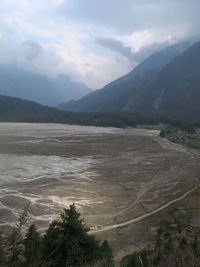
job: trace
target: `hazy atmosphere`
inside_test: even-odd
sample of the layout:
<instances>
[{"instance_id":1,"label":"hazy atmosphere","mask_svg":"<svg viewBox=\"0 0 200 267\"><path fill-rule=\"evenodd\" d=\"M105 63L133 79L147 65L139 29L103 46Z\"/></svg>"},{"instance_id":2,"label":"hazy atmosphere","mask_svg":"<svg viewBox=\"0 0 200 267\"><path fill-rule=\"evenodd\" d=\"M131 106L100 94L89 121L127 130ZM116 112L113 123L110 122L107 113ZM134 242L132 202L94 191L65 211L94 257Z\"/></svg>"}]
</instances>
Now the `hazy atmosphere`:
<instances>
[{"instance_id":1,"label":"hazy atmosphere","mask_svg":"<svg viewBox=\"0 0 200 267\"><path fill-rule=\"evenodd\" d=\"M69 75L73 81L85 83L89 87L93 89L101 88L107 83L130 71L137 64L152 53L172 43L189 38L198 37L199 33L199 12L200 2L196 0L125 0L94 1L90 0L37 0L33 1L29 0L2 0L0 3L0 64L10 64L31 71L49 76L54 78L59 74Z\"/></svg>"}]
</instances>

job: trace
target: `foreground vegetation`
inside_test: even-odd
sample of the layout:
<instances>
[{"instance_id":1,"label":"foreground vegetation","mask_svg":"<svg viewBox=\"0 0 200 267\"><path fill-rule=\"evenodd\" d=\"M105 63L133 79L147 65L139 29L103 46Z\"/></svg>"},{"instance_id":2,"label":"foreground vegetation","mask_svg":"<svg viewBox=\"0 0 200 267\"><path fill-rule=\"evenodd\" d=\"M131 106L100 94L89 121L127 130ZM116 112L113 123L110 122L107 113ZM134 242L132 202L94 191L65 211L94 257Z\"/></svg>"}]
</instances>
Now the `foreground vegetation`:
<instances>
[{"instance_id":1,"label":"foreground vegetation","mask_svg":"<svg viewBox=\"0 0 200 267\"><path fill-rule=\"evenodd\" d=\"M84 223L83 219L80 219L80 214L76 209L75 205L71 205L69 209L65 209L61 215L59 220L54 220L44 234L42 235L37 231L35 225L33 224L29 227L25 235L21 234L27 219L27 212L25 209L20 217L19 222L13 231L11 235L7 238L1 236L0 245L0 266L31 267L45 267L49 266L54 267L62 267L71 266L76 267L80 266L113 267L113 260L112 251L107 241L104 241L101 245L93 235L88 234L89 229Z\"/></svg>"},{"instance_id":2,"label":"foreground vegetation","mask_svg":"<svg viewBox=\"0 0 200 267\"><path fill-rule=\"evenodd\" d=\"M183 212L178 211L178 217L176 214L176 209L172 208L173 210L165 217L161 221L154 237L152 241L147 248L136 252L123 258L120 264L121 267L169 267L190 267L188 266L199 267L200 265L200 231L198 227L195 228L190 225L191 219L194 212L193 210L187 210Z\"/></svg>"},{"instance_id":3,"label":"foreground vegetation","mask_svg":"<svg viewBox=\"0 0 200 267\"><path fill-rule=\"evenodd\" d=\"M157 235L155 236L154 247L151 249L145 249L141 251L134 253L123 258L120 265L122 267L152 267L161 266L165 267L169 266L174 267L189 267L187 266L200 267L200 248L199 233L191 232L190 228L185 228L185 234L177 233L173 233L169 231L164 231L160 228L157 232Z\"/></svg>"},{"instance_id":4,"label":"foreground vegetation","mask_svg":"<svg viewBox=\"0 0 200 267\"><path fill-rule=\"evenodd\" d=\"M77 267L114 267L112 251L106 240L101 245L94 236L87 233L89 229L85 224L74 204L73 204L60 215L60 220L54 220L42 236L38 231L33 223L23 235L23 228L27 222L27 210L25 209L20 216L18 223L9 237L5 237L1 236L0 241L0 266L5 267L9 266L20 267L60 267L64 266ZM190 224L194 211L189 209L181 212L175 208L171 208L170 215L164 216L161 220L157 229L156 234L147 248L124 257L120 263L120 267L154 267L159 266L168 267L189 267L187 266L199 267L200 259L200 232L199 228L193 228Z\"/></svg>"},{"instance_id":5,"label":"foreground vegetation","mask_svg":"<svg viewBox=\"0 0 200 267\"><path fill-rule=\"evenodd\" d=\"M9 237L0 236L0 266L5 267L9 266L20 267L62 267L66 266L75 267L114 267L112 250L107 241L104 241L101 245L94 235L88 234L89 229L80 217L80 213L76 209L75 205L71 205L69 209L65 209L61 215L59 220L54 220L42 236L38 231L33 223L25 232L23 230L27 223L27 211L26 207L19 217L19 221ZM187 206L183 209L172 207L161 216L160 219L156 215L150 225L156 227L156 233L149 244L143 249L123 258L120 263L121 267L177 267L186 267L191 266L196 267L200 267L200 231L199 227L192 227L191 222L191 217L197 212L198 202L195 206L191 200L187 200ZM195 202L199 197L199 188L192 197ZM194 209L189 207L194 205Z\"/></svg>"}]
</instances>

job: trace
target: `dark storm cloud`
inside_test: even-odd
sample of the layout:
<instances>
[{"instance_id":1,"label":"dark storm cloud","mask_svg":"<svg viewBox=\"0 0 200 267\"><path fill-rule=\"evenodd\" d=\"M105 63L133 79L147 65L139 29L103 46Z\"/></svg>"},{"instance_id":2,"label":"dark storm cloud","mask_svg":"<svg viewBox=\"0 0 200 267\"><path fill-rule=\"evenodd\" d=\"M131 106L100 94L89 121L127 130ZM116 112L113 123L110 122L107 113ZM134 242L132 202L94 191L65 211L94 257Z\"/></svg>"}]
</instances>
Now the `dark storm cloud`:
<instances>
[{"instance_id":1,"label":"dark storm cloud","mask_svg":"<svg viewBox=\"0 0 200 267\"><path fill-rule=\"evenodd\" d=\"M148 46L145 46L141 48L138 52L132 52L131 47L127 46L124 46L124 45L121 41L110 38L97 38L94 42L102 46L110 49L127 58L131 61L138 62L140 62L150 55L164 48L170 44L168 42L160 43L162 44L156 43L154 43Z\"/></svg>"}]
</instances>

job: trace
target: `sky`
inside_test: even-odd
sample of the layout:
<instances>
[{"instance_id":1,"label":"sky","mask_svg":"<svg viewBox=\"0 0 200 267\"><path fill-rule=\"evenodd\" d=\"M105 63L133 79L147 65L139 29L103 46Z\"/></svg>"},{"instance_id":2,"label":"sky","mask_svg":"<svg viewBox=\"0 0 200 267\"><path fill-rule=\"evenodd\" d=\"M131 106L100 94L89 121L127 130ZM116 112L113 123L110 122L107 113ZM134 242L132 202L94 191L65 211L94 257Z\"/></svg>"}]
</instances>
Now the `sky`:
<instances>
[{"instance_id":1,"label":"sky","mask_svg":"<svg viewBox=\"0 0 200 267\"><path fill-rule=\"evenodd\" d=\"M131 71L135 66L152 53L161 49L168 45L187 39L195 37L199 38L199 28L200 20L199 16L200 4L200 0L33 0L0 0L0 64L11 64L30 71L40 73L52 77L62 74L70 76L72 80L84 83L89 87L93 89L97 89L102 87L113 80Z\"/></svg>"}]
</instances>

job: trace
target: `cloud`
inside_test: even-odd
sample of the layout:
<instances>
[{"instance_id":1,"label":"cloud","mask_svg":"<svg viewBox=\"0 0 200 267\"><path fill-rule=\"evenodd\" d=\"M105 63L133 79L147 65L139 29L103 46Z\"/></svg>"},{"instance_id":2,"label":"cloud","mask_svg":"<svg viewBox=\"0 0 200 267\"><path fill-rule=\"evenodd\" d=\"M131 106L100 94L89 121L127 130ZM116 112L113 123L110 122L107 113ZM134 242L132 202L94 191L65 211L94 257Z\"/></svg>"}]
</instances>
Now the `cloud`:
<instances>
[{"instance_id":1,"label":"cloud","mask_svg":"<svg viewBox=\"0 0 200 267\"><path fill-rule=\"evenodd\" d=\"M184 38L189 38L194 35L199 35L199 16L200 0L194 0L108 0L95 1L93 0L61 0L0 0L0 64L15 64L23 68L50 76L55 76L61 74L69 75L73 80L86 83L86 85L95 89L103 86L108 82L131 70L136 64L152 53L163 48L175 38L177 41Z\"/></svg>"},{"instance_id":2,"label":"cloud","mask_svg":"<svg viewBox=\"0 0 200 267\"><path fill-rule=\"evenodd\" d=\"M25 51L25 56L28 58L26 59L32 60L38 57L43 51L42 46L35 42L31 40L27 40L23 42L23 44Z\"/></svg>"},{"instance_id":3,"label":"cloud","mask_svg":"<svg viewBox=\"0 0 200 267\"><path fill-rule=\"evenodd\" d=\"M198 0L154 0L108 0L95 1L91 0L69 0L68 3L63 3L61 6L62 10L60 12L63 17L70 18L83 23L95 25L100 25L101 27L110 28L119 33L124 34L130 34L135 31L150 30L162 31L164 33L175 35L182 35L187 34L190 32L195 32L199 34L198 28L199 26L199 15L200 1Z\"/></svg>"},{"instance_id":4,"label":"cloud","mask_svg":"<svg viewBox=\"0 0 200 267\"><path fill-rule=\"evenodd\" d=\"M69 62L65 61L59 53L59 50L53 45L42 45L39 43L28 39L22 38L16 34L12 35L7 33L2 35L0 39L0 64L13 65L26 70L38 73L52 77L61 74L68 74L73 76L75 72L77 76L80 75L74 63Z\"/></svg>"},{"instance_id":5,"label":"cloud","mask_svg":"<svg viewBox=\"0 0 200 267\"><path fill-rule=\"evenodd\" d=\"M170 45L170 43L166 41L162 43L156 43L156 42L150 45L147 45L140 48L138 52L134 52L133 55L133 57L134 61L139 62L143 61L146 58L154 53L158 52L159 51L160 51L166 47Z\"/></svg>"},{"instance_id":6,"label":"cloud","mask_svg":"<svg viewBox=\"0 0 200 267\"><path fill-rule=\"evenodd\" d=\"M122 42L121 41L110 38L98 38L95 40L95 44L96 43L107 48L109 48L114 51L131 60L133 59L133 54L131 50L131 47L127 46L124 46Z\"/></svg>"},{"instance_id":7,"label":"cloud","mask_svg":"<svg viewBox=\"0 0 200 267\"><path fill-rule=\"evenodd\" d=\"M141 47L138 52L133 52L131 46L125 46L121 41L110 38L97 38L96 40L95 38L95 43L109 49L114 51L115 52L116 52L122 56L127 58L129 60L135 62L140 62L152 54L161 50L170 45L170 43L169 42L159 43L153 43L153 44ZM119 59L116 60L119 61Z\"/></svg>"}]
</instances>

